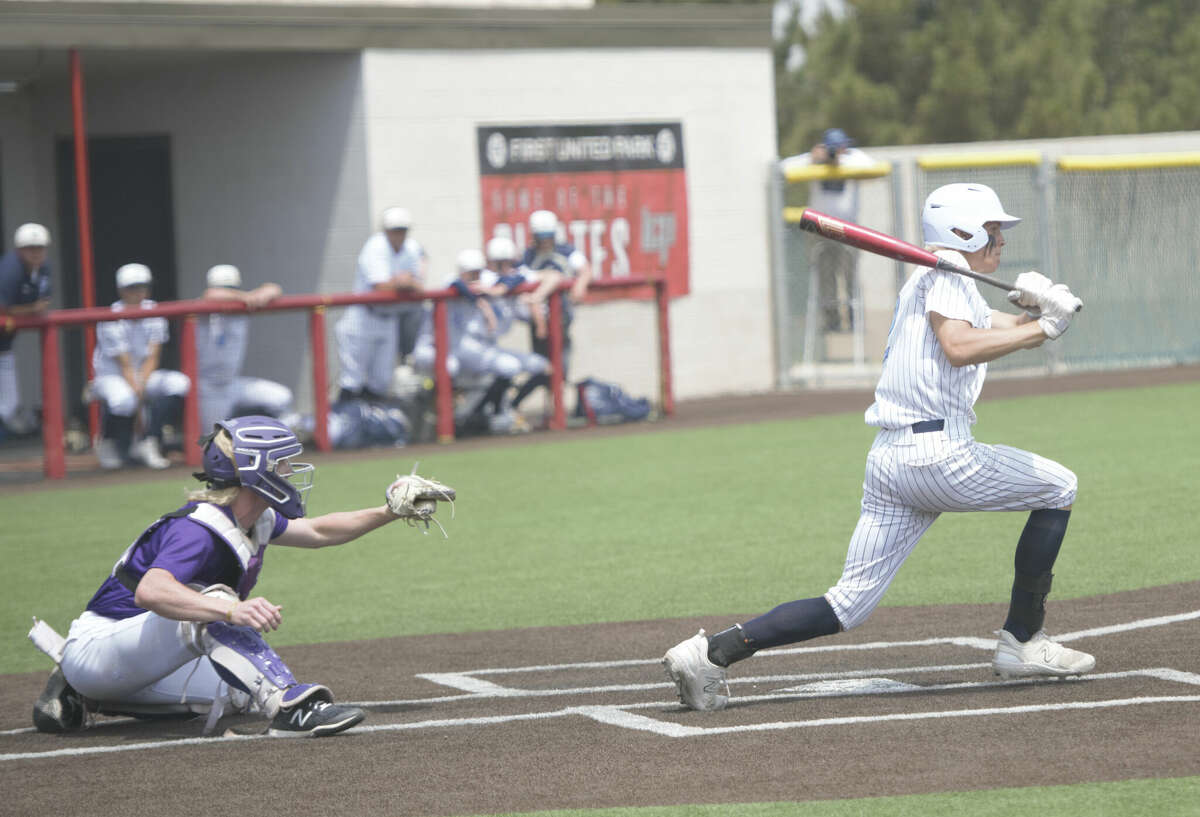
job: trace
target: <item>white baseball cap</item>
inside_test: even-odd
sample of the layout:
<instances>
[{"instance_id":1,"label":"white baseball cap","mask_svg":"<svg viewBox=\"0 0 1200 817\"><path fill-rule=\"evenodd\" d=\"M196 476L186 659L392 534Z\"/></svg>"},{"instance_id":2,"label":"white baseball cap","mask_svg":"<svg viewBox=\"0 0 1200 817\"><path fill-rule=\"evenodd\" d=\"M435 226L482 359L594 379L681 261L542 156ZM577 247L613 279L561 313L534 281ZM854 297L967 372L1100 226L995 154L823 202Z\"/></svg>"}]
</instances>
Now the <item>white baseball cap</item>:
<instances>
[{"instance_id":1,"label":"white baseball cap","mask_svg":"<svg viewBox=\"0 0 1200 817\"><path fill-rule=\"evenodd\" d=\"M27 223L18 227L14 235L14 245L17 249L28 247L47 247L50 243L50 235L48 230L42 225L35 223Z\"/></svg>"},{"instance_id":2,"label":"white baseball cap","mask_svg":"<svg viewBox=\"0 0 1200 817\"><path fill-rule=\"evenodd\" d=\"M121 266L116 272L116 283L118 290L134 286L149 286L152 281L152 275L150 270L146 265L138 263L132 263Z\"/></svg>"},{"instance_id":3,"label":"white baseball cap","mask_svg":"<svg viewBox=\"0 0 1200 817\"><path fill-rule=\"evenodd\" d=\"M477 249L464 249L457 255L457 267L460 272L470 272L483 270L486 266L486 261L482 252Z\"/></svg>"},{"instance_id":4,"label":"white baseball cap","mask_svg":"<svg viewBox=\"0 0 1200 817\"><path fill-rule=\"evenodd\" d=\"M517 255L517 251L514 241L506 236L498 236L490 239L486 246L486 254L489 259L494 260L514 261Z\"/></svg>"},{"instance_id":5,"label":"white baseball cap","mask_svg":"<svg viewBox=\"0 0 1200 817\"><path fill-rule=\"evenodd\" d=\"M533 235L538 238L551 236L555 235L558 222L557 216L553 212L546 210L537 210L530 214L529 224L530 230Z\"/></svg>"},{"instance_id":6,"label":"white baseball cap","mask_svg":"<svg viewBox=\"0 0 1200 817\"><path fill-rule=\"evenodd\" d=\"M209 268L206 278L208 287L242 288L242 281L239 269L235 265L219 264Z\"/></svg>"},{"instance_id":7,"label":"white baseball cap","mask_svg":"<svg viewBox=\"0 0 1200 817\"><path fill-rule=\"evenodd\" d=\"M411 215L407 209L400 207L393 207L385 210L382 217L383 229L387 230L402 229L407 229L411 227Z\"/></svg>"}]
</instances>

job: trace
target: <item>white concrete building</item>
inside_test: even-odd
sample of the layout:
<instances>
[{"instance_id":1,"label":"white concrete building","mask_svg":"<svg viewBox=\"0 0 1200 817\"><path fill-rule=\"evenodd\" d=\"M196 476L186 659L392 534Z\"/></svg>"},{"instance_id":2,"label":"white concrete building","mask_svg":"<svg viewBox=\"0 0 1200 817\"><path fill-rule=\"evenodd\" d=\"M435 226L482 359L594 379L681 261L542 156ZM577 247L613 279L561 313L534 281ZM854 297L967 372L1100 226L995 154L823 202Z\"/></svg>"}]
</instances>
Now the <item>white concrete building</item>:
<instances>
[{"instance_id":1,"label":"white concrete building","mask_svg":"<svg viewBox=\"0 0 1200 817\"><path fill-rule=\"evenodd\" d=\"M413 234L430 253L434 281L449 275L458 249L481 246L484 237L477 127L667 122L681 125L687 193L690 292L671 304L676 397L769 390L774 385L768 183L776 146L769 6L599 5L573 0L535 2L240 2L0 1L0 244L7 250L15 226L26 221L44 222L55 236L56 306L79 306L75 241L68 48L78 49L84 69L93 194L98 302L111 301L113 270L125 261L145 261L156 271L156 299L199 296L204 272L212 263L236 263L249 285L274 279L290 293L349 291L358 251L386 206L403 205L414 214ZM635 393L655 393L652 313L646 304L608 303L579 310L572 374L617 381ZM312 406L305 322L297 312L256 319L246 372L276 378L296 388L303 408ZM37 350L32 332L19 339L24 402L37 402ZM80 353L67 337L64 362L78 380ZM338 372L331 331L330 377Z\"/></svg>"}]
</instances>

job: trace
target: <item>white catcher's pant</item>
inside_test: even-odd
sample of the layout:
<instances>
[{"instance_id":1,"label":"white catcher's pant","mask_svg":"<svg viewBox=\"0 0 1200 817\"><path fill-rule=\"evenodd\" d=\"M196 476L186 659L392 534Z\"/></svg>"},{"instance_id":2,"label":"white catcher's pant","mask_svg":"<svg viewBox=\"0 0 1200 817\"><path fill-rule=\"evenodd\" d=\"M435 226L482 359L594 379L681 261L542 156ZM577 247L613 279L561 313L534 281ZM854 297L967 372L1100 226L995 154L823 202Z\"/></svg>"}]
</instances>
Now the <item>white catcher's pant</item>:
<instances>
[{"instance_id":1,"label":"white catcher's pant","mask_svg":"<svg viewBox=\"0 0 1200 817\"><path fill-rule=\"evenodd\" d=\"M222 681L210 661L191 642L185 624L148 612L126 619L114 620L86 611L71 624L61 665L65 678L84 697L107 703L176 707L182 704L197 704L197 711L205 711L220 694Z\"/></svg>"},{"instance_id":2,"label":"white catcher's pant","mask_svg":"<svg viewBox=\"0 0 1200 817\"><path fill-rule=\"evenodd\" d=\"M199 392L200 421L202 433L208 433L216 422L246 413L247 408L264 411L271 416L279 417L290 411L293 400L293 392L282 384L267 379L251 377L237 377L230 383L201 382Z\"/></svg>"},{"instance_id":3,"label":"white catcher's pant","mask_svg":"<svg viewBox=\"0 0 1200 817\"><path fill-rule=\"evenodd\" d=\"M97 399L101 400L111 414L124 417L133 416L138 406L137 397L133 389L122 375L102 375L95 378L92 384L92 392ZM190 379L181 372L164 369L158 369L151 373L146 383L143 397L148 400L160 397L185 397L190 387Z\"/></svg>"},{"instance_id":4,"label":"white catcher's pant","mask_svg":"<svg viewBox=\"0 0 1200 817\"><path fill-rule=\"evenodd\" d=\"M880 430L867 458L860 518L850 542L842 577L825 595L846 630L864 623L879 602L907 556L942 512L995 511L1027 511L1065 508L1074 503L1077 489L1077 475L1060 464L1030 452L1006 446L981 444L972 438L967 420L948 420L944 431L915 434L910 429Z\"/></svg>"}]
</instances>

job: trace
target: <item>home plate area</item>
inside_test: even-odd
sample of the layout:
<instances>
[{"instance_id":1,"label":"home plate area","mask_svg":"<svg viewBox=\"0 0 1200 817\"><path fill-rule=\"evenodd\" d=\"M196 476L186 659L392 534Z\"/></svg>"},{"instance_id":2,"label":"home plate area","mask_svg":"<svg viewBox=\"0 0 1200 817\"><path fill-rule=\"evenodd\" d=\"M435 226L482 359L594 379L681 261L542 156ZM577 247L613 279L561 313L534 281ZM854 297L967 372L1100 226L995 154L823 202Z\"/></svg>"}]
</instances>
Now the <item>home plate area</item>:
<instances>
[{"instance_id":1,"label":"home plate area","mask_svg":"<svg viewBox=\"0 0 1200 817\"><path fill-rule=\"evenodd\" d=\"M506 665L497 656L572 656L570 645L560 648L552 642L569 635L575 655L652 654L664 631L678 626L669 622L603 626L608 635L593 642L573 638L584 633L596 633L595 627L508 631L506 635L477 633L451 646L443 636L396 640L396 656L405 656L402 667L359 667L359 692L383 691L344 701L368 709L368 720L335 738L352 744L359 740L387 740L388 735L479 734L513 724L567 734L588 726L610 732L612 738L634 733L652 741L822 728L852 735L850 731L959 722L994 723L1037 713L1054 713L1055 718L1102 718L1116 710L1141 713L1167 728L1180 717L1177 708L1200 702L1200 675L1196 672L1195 623L1200 610L1143 618L1127 617L1124 623L1054 634L1053 638L1096 653L1099 670L1076 679L1005 680L994 675L990 665L994 639L960 636L867 641L835 638L810 645L766 650L735 666L730 674L730 706L719 712L692 712L677 702L658 657ZM222 722L225 732L212 737L201 737L193 721L175 725L102 718L95 727L67 740L38 735L30 727L0 730L0 763L262 740L261 718L239 715ZM1070 618L1086 620L1104 607L1119 616L1122 606L1113 596L1084 603ZM340 663L341 673L356 674L349 662L327 663L333 656L321 644L297 649L326 657L327 669ZM890 614L898 618L883 629L893 636L907 627L902 617L927 615L917 609ZM343 655L362 657L365 650L348 642ZM444 669L469 666L478 658L496 664L475 669ZM481 652L481 646L503 644L501 651ZM821 732L826 742L836 737L828 731ZM403 692L387 699L386 689Z\"/></svg>"},{"instance_id":2,"label":"home plate area","mask_svg":"<svg viewBox=\"0 0 1200 817\"><path fill-rule=\"evenodd\" d=\"M730 676L731 705L722 712L697 714L675 703L673 683L646 678L661 673L658 658L489 668L450 673L419 673L417 677L445 689L447 694L401 700L355 702L379 714L354 732L474 727L530 720L584 718L617 728L637 730L669 738L705 737L728 733L861 725L931 719L1015 716L1043 711L1099 710L1104 708L1200 702L1200 675L1168 667L1146 667L1091 674L1072 679L1004 680L994 675L989 664L995 641L965 636L904 641L788 648L765 651L736 666ZM1100 646L1106 636L1200 619L1200 610L1054 636L1064 642L1092 640ZM816 674L802 669L833 664L852 666ZM401 722L380 723L385 713L401 714ZM428 719L418 716L435 706L439 717Z\"/></svg>"}]
</instances>

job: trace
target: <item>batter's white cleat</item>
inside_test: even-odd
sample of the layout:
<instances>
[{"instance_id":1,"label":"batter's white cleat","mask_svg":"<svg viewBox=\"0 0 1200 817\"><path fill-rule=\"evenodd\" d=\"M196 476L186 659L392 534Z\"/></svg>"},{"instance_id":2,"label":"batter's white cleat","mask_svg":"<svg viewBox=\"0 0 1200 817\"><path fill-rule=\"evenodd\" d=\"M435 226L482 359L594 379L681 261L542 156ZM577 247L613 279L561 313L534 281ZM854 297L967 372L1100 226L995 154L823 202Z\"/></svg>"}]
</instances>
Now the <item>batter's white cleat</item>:
<instances>
[{"instance_id":1,"label":"batter's white cleat","mask_svg":"<svg viewBox=\"0 0 1200 817\"><path fill-rule=\"evenodd\" d=\"M1082 674L1091 671L1096 664L1093 655L1071 649L1051 640L1042 629L1024 643L1019 642L1012 634L1005 630L1000 630L997 646L992 663L994 671L1005 679L1043 676L1050 677L1063 677Z\"/></svg>"},{"instance_id":2,"label":"batter's white cleat","mask_svg":"<svg viewBox=\"0 0 1200 817\"><path fill-rule=\"evenodd\" d=\"M699 711L712 711L724 709L728 703L729 695L725 669L711 662L708 657L708 640L702 628L696 635L669 649L662 660L667 676L675 683L679 700L686 706Z\"/></svg>"}]
</instances>

